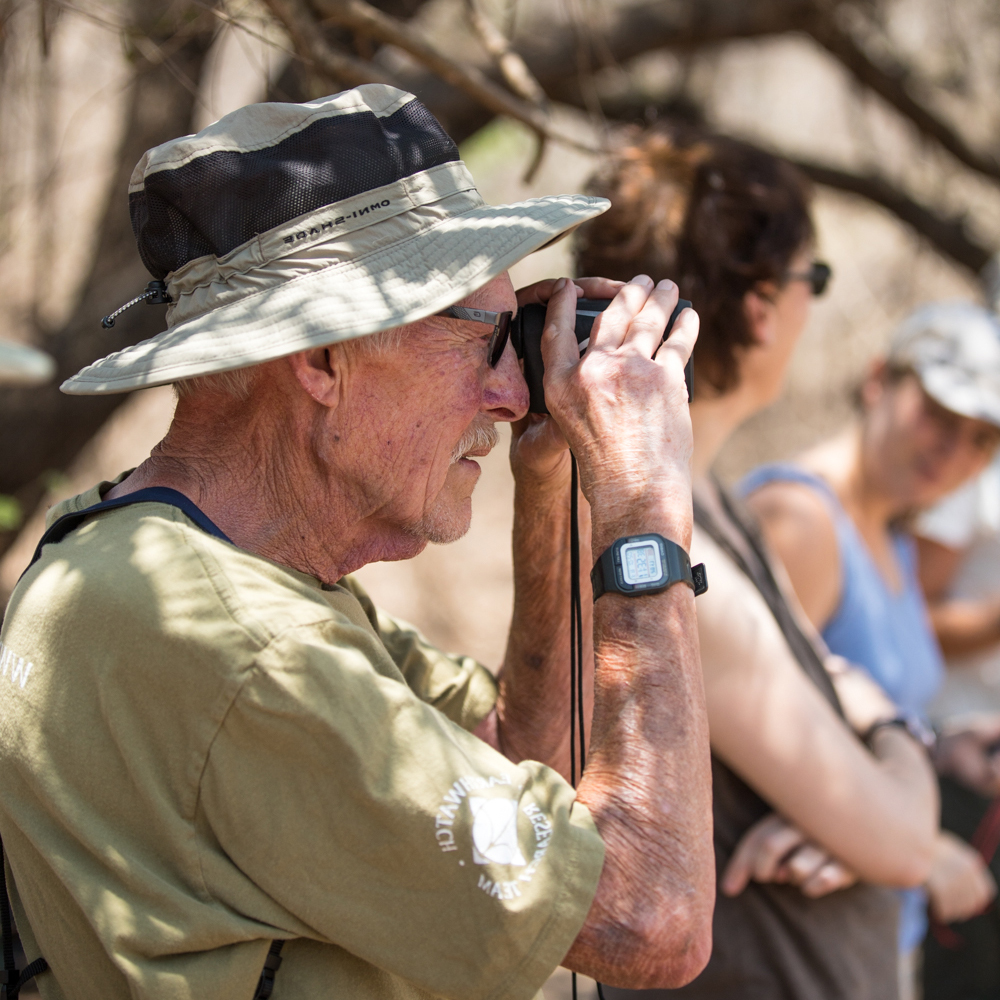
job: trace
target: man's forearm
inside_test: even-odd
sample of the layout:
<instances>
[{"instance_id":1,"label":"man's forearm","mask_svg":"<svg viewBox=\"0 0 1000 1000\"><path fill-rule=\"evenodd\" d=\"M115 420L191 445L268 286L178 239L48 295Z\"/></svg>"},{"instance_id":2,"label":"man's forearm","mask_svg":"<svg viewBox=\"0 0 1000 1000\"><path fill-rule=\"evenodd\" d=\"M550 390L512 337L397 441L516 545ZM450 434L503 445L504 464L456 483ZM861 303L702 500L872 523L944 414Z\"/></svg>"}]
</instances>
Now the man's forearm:
<instances>
[{"instance_id":1,"label":"man's forearm","mask_svg":"<svg viewBox=\"0 0 1000 1000\"><path fill-rule=\"evenodd\" d=\"M606 594L595 605L596 693L591 750L577 798L589 807L607 847L605 866L588 921L564 964L611 983L628 968L630 982L654 986L679 985L693 977L708 959L714 888L710 752L692 591L681 583L662 594L635 598Z\"/></svg>"},{"instance_id":2,"label":"man's forearm","mask_svg":"<svg viewBox=\"0 0 1000 1000\"><path fill-rule=\"evenodd\" d=\"M570 779L570 490L568 476L541 482L523 473L516 481L513 541L514 601L511 629L501 674L496 723L500 750L513 760L532 759L548 764ZM580 559L583 619L583 643L585 720L589 731L593 700L593 644L592 601L589 580L591 563L589 506L580 496Z\"/></svg>"}]
</instances>

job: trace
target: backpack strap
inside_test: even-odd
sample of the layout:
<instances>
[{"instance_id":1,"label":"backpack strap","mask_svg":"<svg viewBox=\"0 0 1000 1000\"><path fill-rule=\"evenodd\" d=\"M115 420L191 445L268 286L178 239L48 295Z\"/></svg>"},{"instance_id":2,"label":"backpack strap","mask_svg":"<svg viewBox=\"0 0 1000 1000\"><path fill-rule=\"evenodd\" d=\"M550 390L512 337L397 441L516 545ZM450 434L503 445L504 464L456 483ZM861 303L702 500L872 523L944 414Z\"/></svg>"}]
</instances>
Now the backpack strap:
<instances>
[{"instance_id":1,"label":"backpack strap","mask_svg":"<svg viewBox=\"0 0 1000 1000\"><path fill-rule=\"evenodd\" d=\"M7 1000L16 1000L23 985L37 975L49 969L47 961L41 957L30 963L21 971L16 968L13 939L13 921L6 881L5 855L1 837L0 840L0 925L2 932L3 969L0 973L0 994Z\"/></svg>"},{"instance_id":2,"label":"backpack strap","mask_svg":"<svg viewBox=\"0 0 1000 1000\"><path fill-rule=\"evenodd\" d=\"M282 962L281 953L285 940L277 939L272 942L260 976L253 1000L268 1000L272 992L276 973Z\"/></svg>"},{"instance_id":3,"label":"backpack strap","mask_svg":"<svg viewBox=\"0 0 1000 1000\"><path fill-rule=\"evenodd\" d=\"M165 504L178 508L204 532L223 541L233 544L230 538L185 495L174 489L165 487L149 487L114 499L103 501L82 510L64 515L55 521L46 531L37 546L28 569L39 559L46 544L59 542L94 514L138 503L149 502ZM13 949L13 929L6 884L6 877L0 856L0 902L4 969L0 976L3 1000L16 1000L22 985L34 976L49 969L47 961L43 958L36 959L22 970L17 971ZM274 940L271 945L252 1000L268 1000L273 990L276 973L282 962L281 953L284 940Z\"/></svg>"},{"instance_id":4,"label":"backpack strap","mask_svg":"<svg viewBox=\"0 0 1000 1000\"><path fill-rule=\"evenodd\" d=\"M179 509L200 528L208 534L232 544L231 539L186 496L178 491L168 487L150 487L110 500L105 500L79 511L66 514L55 521L44 533L35 550L28 569L40 558L43 547L47 544L59 542L94 514L143 502L151 502L169 505Z\"/></svg>"}]
</instances>

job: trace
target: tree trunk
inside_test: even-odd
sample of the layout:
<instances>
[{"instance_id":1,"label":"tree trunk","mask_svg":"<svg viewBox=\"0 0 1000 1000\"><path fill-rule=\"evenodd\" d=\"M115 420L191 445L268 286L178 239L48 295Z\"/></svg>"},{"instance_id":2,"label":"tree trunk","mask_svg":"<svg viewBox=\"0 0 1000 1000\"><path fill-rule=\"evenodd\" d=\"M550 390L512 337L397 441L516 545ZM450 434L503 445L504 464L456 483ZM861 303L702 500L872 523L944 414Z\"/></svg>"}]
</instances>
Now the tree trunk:
<instances>
[{"instance_id":1,"label":"tree trunk","mask_svg":"<svg viewBox=\"0 0 1000 1000\"><path fill-rule=\"evenodd\" d=\"M157 334L165 328L163 307L140 305L125 313L111 330L101 328L100 318L142 291L150 277L138 257L130 221L126 193L132 169L147 149L189 131L197 84L216 24L212 16L201 16L196 23L175 22L171 0L132 0L130 7L135 30L158 44L170 44L170 58L157 66L138 56L124 132L92 267L74 313L63 328L44 337L41 344L57 362L57 377L43 389L7 389L0 397L0 493L13 494L29 512L45 493L46 472L65 469L126 395L76 397L59 393L59 383L95 359ZM0 553L13 541L13 532L0 533ZM178 30L191 34L176 48Z\"/></svg>"}]
</instances>

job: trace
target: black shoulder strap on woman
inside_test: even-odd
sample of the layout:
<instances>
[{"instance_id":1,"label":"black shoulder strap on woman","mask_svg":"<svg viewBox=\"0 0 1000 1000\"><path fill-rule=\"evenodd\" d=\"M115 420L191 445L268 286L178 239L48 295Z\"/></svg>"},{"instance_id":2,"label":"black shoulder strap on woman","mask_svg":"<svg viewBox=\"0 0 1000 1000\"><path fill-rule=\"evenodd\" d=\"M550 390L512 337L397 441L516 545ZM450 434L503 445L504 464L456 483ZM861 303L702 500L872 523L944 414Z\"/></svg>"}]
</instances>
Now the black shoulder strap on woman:
<instances>
[{"instance_id":1,"label":"black shoulder strap on woman","mask_svg":"<svg viewBox=\"0 0 1000 1000\"><path fill-rule=\"evenodd\" d=\"M714 481L716 493L727 518L745 541L758 565L755 570L722 530L710 512L696 500L694 504L694 522L704 530L754 584L770 609L788 645L800 666L820 689L841 716L842 710L832 682L821 657L813 642L803 631L790 607L771 569L770 560L756 524L748 511L742 510L721 484Z\"/></svg>"},{"instance_id":2,"label":"black shoulder strap on woman","mask_svg":"<svg viewBox=\"0 0 1000 1000\"><path fill-rule=\"evenodd\" d=\"M13 921L6 881L6 867L2 839L0 839L0 924L2 931L3 970L0 974L1 994L6 1000L16 1000L23 985L35 976L48 970L48 964L44 958L39 958L30 963L22 970L17 970L14 952L14 942Z\"/></svg>"},{"instance_id":3,"label":"black shoulder strap on woman","mask_svg":"<svg viewBox=\"0 0 1000 1000\"><path fill-rule=\"evenodd\" d=\"M144 502L158 502L178 508L194 523L205 532L226 542L232 542L188 497L178 491L164 487L149 487L60 517L47 530L37 546L29 567L40 558L44 545L59 542L95 513ZM36 975L49 969L45 958L38 958L21 971L16 970L13 946L13 927L6 884L6 875L2 862L2 841L0 841L0 908L2 912L2 940L4 968L0 982L4 1000L15 1000L23 984ZM284 940L274 940L271 945L252 1000L268 1000L272 993L276 974L282 962L281 956Z\"/></svg>"}]
</instances>

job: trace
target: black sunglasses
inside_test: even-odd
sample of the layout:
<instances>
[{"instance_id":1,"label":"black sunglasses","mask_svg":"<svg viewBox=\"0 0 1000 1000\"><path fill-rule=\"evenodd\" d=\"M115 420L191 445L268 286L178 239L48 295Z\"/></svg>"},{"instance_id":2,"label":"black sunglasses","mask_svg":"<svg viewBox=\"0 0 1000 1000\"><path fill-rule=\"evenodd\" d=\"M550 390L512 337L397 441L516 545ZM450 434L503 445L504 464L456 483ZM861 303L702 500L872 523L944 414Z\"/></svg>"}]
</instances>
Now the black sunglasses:
<instances>
[{"instance_id":1,"label":"black sunglasses","mask_svg":"<svg viewBox=\"0 0 1000 1000\"><path fill-rule=\"evenodd\" d=\"M505 311L500 313L464 307L454 306L437 313L436 315L481 323L493 326L493 332L489 342L488 351L488 363L491 368L496 368L501 359L509 338L513 311Z\"/></svg>"},{"instance_id":2,"label":"black sunglasses","mask_svg":"<svg viewBox=\"0 0 1000 1000\"><path fill-rule=\"evenodd\" d=\"M790 272L785 275L785 281L794 280L801 280L806 281L811 285L812 295L817 296L823 295L832 276L832 268L826 263L817 261L812 263L808 271L802 272Z\"/></svg>"}]
</instances>

